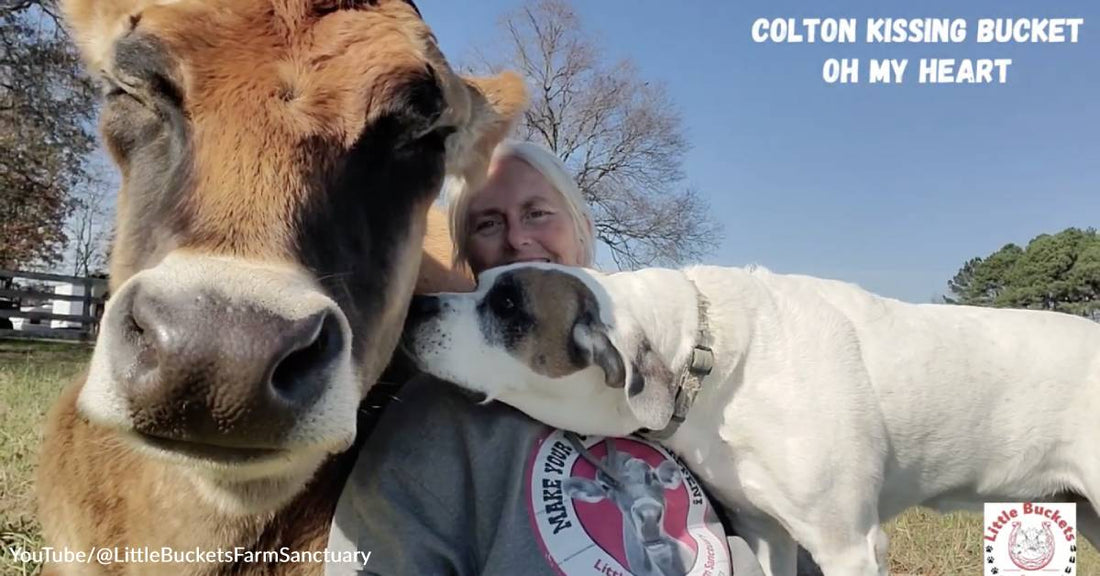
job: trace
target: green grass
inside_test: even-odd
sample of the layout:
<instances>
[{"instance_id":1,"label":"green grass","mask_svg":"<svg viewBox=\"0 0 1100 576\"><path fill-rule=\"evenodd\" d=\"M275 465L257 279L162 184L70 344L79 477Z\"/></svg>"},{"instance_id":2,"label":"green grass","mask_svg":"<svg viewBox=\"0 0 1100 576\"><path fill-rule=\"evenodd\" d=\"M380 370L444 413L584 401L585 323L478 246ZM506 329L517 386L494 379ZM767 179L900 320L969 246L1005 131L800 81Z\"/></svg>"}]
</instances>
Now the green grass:
<instances>
[{"instance_id":1,"label":"green grass","mask_svg":"<svg viewBox=\"0 0 1100 576\"><path fill-rule=\"evenodd\" d=\"M31 341L0 340L0 576L11 576L36 573L38 567L16 564L9 550L14 547L36 550L41 546L39 526L34 514L35 509L33 480L37 451L41 441L45 414L65 385L84 369L90 357L91 347L79 344Z\"/></svg>"},{"instance_id":2,"label":"green grass","mask_svg":"<svg viewBox=\"0 0 1100 576\"><path fill-rule=\"evenodd\" d=\"M0 576L11 576L36 573L37 567L16 564L7 549L11 547L38 549L42 545L35 515L33 476L45 413L65 385L84 369L91 353L90 347L78 344L0 340ZM886 526L890 539L890 570L893 575L968 576L982 573L981 552L982 519L980 515L964 513L941 515L922 509L913 509ZM1100 576L1100 555L1083 541L1077 572L1083 576Z\"/></svg>"}]
</instances>

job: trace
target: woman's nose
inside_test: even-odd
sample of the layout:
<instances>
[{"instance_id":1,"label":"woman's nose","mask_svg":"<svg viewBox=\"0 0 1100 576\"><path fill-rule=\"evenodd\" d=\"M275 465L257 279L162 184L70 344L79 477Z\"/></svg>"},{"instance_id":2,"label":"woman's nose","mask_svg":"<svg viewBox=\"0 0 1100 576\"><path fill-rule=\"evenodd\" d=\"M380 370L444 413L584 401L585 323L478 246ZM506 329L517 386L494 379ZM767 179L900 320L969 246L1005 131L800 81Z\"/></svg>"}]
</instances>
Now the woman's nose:
<instances>
[{"instance_id":1,"label":"woman's nose","mask_svg":"<svg viewBox=\"0 0 1100 576\"><path fill-rule=\"evenodd\" d=\"M532 242L529 231L520 225L510 225L508 229L507 238L510 248L517 251L529 245Z\"/></svg>"}]
</instances>

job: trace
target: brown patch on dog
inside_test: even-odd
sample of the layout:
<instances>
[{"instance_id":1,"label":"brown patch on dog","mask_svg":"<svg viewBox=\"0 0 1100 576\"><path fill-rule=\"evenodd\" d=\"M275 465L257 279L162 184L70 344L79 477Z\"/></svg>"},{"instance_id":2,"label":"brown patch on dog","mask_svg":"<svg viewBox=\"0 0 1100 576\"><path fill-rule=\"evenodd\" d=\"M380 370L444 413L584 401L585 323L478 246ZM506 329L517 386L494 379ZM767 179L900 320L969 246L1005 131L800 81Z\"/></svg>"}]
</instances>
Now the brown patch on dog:
<instances>
[{"instance_id":1,"label":"brown patch on dog","mask_svg":"<svg viewBox=\"0 0 1100 576\"><path fill-rule=\"evenodd\" d=\"M510 275L523 291L522 309L529 317L529 329L522 331L516 342L508 346L510 352L538 373L553 378L563 377L585 368L589 365L588 359L578 353L573 338L573 328L579 322L598 322L598 303L591 291L579 280L573 276L555 271L532 269L521 269Z\"/></svg>"}]
</instances>

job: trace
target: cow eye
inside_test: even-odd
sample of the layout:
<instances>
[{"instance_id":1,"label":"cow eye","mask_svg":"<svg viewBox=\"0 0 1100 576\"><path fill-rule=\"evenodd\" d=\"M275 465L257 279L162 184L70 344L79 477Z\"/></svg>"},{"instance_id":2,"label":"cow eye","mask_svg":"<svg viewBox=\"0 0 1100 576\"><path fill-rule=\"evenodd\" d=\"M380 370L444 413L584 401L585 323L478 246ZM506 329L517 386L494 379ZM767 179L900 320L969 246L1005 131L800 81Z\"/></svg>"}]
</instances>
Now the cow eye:
<instances>
[{"instance_id":1,"label":"cow eye","mask_svg":"<svg viewBox=\"0 0 1100 576\"><path fill-rule=\"evenodd\" d=\"M398 104L392 113L400 127L413 137L405 142L406 145L422 141L436 141L441 143L454 131L454 127L443 125L440 121L446 107L446 103L443 91L434 68L427 66L404 84L397 99Z\"/></svg>"},{"instance_id":2,"label":"cow eye","mask_svg":"<svg viewBox=\"0 0 1100 576\"><path fill-rule=\"evenodd\" d=\"M102 89L104 100L107 105L118 105L120 100L129 105L138 105L153 110L153 107L149 97L143 93L141 89L135 86L129 85L112 78L105 78L103 81L103 89Z\"/></svg>"},{"instance_id":3,"label":"cow eye","mask_svg":"<svg viewBox=\"0 0 1100 576\"><path fill-rule=\"evenodd\" d=\"M128 160L136 150L156 140L166 128L168 116L156 107L148 98L119 85L109 83L105 88L104 104L102 108L100 122L106 144L122 161Z\"/></svg>"},{"instance_id":4,"label":"cow eye","mask_svg":"<svg viewBox=\"0 0 1100 576\"><path fill-rule=\"evenodd\" d=\"M445 126L439 126L434 129L432 133L437 137L445 140L457 131L457 127L449 125Z\"/></svg>"},{"instance_id":5,"label":"cow eye","mask_svg":"<svg viewBox=\"0 0 1100 576\"><path fill-rule=\"evenodd\" d=\"M412 140L405 142L400 145L403 148L409 148L414 147L418 149L426 149L440 153L444 152L447 138L456 131L456 128L449 126L441 126L432 129L425 133L417 136Z\"/></svg>"},{"instance_id":6,"label":"cow eye","mask_svg":"<svg viewBox=\"0 0 1100 576\"><path fill-rule=\"evenodd\" d=\"M159 42L151 36L137 34L125 37L115 44L114 60L104 74L104 81L106 85L105 96L108 102L121 97L135 101L154 111L167 107L183 109L184 94L182 88L172 78L172 72L175 68L173 59Z\"/></svg>"}]
</instances>

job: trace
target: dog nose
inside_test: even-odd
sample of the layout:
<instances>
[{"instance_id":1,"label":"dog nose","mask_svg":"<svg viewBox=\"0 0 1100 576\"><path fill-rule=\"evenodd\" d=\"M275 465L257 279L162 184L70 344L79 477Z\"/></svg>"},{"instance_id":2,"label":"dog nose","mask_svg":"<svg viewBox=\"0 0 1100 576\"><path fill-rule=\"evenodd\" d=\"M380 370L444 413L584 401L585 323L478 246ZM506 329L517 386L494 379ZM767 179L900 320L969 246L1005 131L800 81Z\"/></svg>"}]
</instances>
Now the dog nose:
<instances>
[{"instance_id":1,"label":"dog nose","mask_svg":"<svg viewBox=\"0 0 1100 576\"><path fill-rule=\"evenodd\" d=\"M280 434L292 428L297 418L321 396L344 346L344 337L334 310L320 310L300 318L287 318L253 303L233 302L212 293L187 294L159 297L142 290L139 284L133 294L121 340L126 343L113 352L122 356L118 365L127 367L120 376L122 394L129 404L135 430L151 436L216 445L256 447L277 443Z\"/></svg>"}]
</instances>

